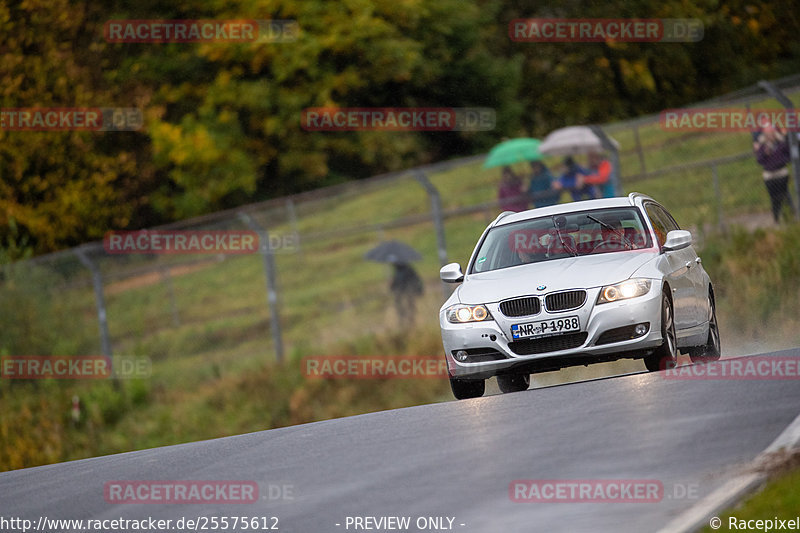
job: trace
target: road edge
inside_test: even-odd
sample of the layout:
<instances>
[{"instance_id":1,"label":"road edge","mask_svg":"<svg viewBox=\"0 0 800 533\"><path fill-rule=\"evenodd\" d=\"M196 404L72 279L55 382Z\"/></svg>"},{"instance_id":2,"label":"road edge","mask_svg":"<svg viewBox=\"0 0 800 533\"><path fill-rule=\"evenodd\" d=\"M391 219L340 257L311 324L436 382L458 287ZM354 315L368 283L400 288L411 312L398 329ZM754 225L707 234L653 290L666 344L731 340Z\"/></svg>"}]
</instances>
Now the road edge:
<instances>
[{"instance_id":1,"label":"road edge","mask_svg":"<svg viewBox=\"0 0 800 533\"><path fill-rule=\"evenodd\" d=\"M689 533L694 532L709 524L709 520L738 501L744 496L760 487L767 479L767 474L759 472L741 474L730 480L661 528L657 533ZM764 464L772 454L781 450L791 451L800 447L800 415L798 415L781 433L772 443L755 458L751 464L754 470Z\"/></svg>"}]
</instances>

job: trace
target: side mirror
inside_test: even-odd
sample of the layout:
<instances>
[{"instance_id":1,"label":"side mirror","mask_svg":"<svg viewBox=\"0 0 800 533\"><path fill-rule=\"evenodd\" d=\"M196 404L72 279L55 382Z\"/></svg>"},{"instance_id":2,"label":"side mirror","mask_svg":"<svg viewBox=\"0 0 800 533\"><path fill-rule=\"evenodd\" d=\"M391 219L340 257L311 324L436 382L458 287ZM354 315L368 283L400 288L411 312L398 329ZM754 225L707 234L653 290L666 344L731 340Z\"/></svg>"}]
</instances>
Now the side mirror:
<instances>
[{"instance_id":1,"label":"side mirror","mask_svg":"<svg viewBox=\"0 0 800 533\"><path fill-rule=\"evenodd\" d=\"M685 248L692 244L692 236L690 232L685 230L672 230L667 235L666 241L662 247L662 251L673 251Z\"/></svg>"},{"instance_id":2,"label":"side mirror","mask_svg":"<svg viewBox=\"0 0 800 533\"><path fill-rule=\"evenodd\" d=\"M440 277L443 282L450 283L458 283L463 281L464 277L461 267L459 263L451 263L444 266L440 269Z\"/></svg>"}]
</instances>

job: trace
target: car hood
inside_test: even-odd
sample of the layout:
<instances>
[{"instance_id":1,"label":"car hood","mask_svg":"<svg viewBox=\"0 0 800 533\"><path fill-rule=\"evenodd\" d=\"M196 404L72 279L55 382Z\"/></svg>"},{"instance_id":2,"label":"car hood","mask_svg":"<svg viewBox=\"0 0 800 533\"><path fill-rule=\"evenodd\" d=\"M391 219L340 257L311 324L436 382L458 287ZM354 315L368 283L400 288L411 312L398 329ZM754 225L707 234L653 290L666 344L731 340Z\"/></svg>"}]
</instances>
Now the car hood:
<instances>
[{"instance_id":1,"label":"car hood","mask_svg":"<svg viewBox=\"0 0 800 533\"><path fill-rule=\"evenodd\" d=\"M540 294L565 289L598 287L619 282L628 278L640 267L657 255L652 252L619 252L553 260L533 264L516 266L489 272L469 275L465 282L458 289L459 302L473 304L495 302L521 295Z\"/></svg>"}]
</instances>

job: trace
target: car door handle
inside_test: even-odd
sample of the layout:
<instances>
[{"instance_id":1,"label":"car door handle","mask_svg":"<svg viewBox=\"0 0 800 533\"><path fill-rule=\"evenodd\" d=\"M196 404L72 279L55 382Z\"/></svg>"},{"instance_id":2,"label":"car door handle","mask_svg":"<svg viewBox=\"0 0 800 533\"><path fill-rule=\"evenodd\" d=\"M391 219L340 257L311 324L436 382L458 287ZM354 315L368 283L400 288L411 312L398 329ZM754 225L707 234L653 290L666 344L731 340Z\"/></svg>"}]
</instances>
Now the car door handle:
<instances>
[{"instance_id":1,"label":"car door handle","mask_svg":"<svg viewBox=\"0 0 800 533\"><path fill-rule=\"evenodd\" d=\"M685 266L687 269L691 268L692 264L692 262L691 261L687 261L685 264Z\"/></svg>"},{"instance_id":2,"label":"car door handle","mask_svg":"<svg viewBox=\"0 0 800 533\"><path fill-rule=\"evenodd\" d=\"M695 260L695 263L700 264L702 263L702 259L699 257L698 256Z\"/></svg>"}]
</instances>

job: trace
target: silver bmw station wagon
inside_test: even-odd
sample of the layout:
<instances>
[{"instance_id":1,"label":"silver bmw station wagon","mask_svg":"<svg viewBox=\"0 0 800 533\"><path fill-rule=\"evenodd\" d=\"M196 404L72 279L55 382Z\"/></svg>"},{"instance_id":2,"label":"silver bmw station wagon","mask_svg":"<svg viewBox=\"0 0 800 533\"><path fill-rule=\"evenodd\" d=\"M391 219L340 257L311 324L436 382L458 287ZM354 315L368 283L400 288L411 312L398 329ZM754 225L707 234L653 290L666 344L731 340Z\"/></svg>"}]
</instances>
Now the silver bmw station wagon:
<instances>
[{"instance_id":1,"label":"silver bmw station wagon","mask_svg":"<svg viewBox=\"0 0 800 533\"><path fill-rule=\"evenodd\" d=\"M720 347L712 283L692 245L691 232L681 230L669 212L652 198L636 193L624 197L576 202L519 212L503 212L485 229L471 256L465 273L457 262L444 266L439 273L443 282L460 283L440 310L439 319L453 394L458 400L484 395L486 379L495 376L503 393L526 390L530 383L530 374L625 358L641 358L651 372L676 364L679 351L689 354L692 360L719 359Z\"/></svg>"}]
</instances>

